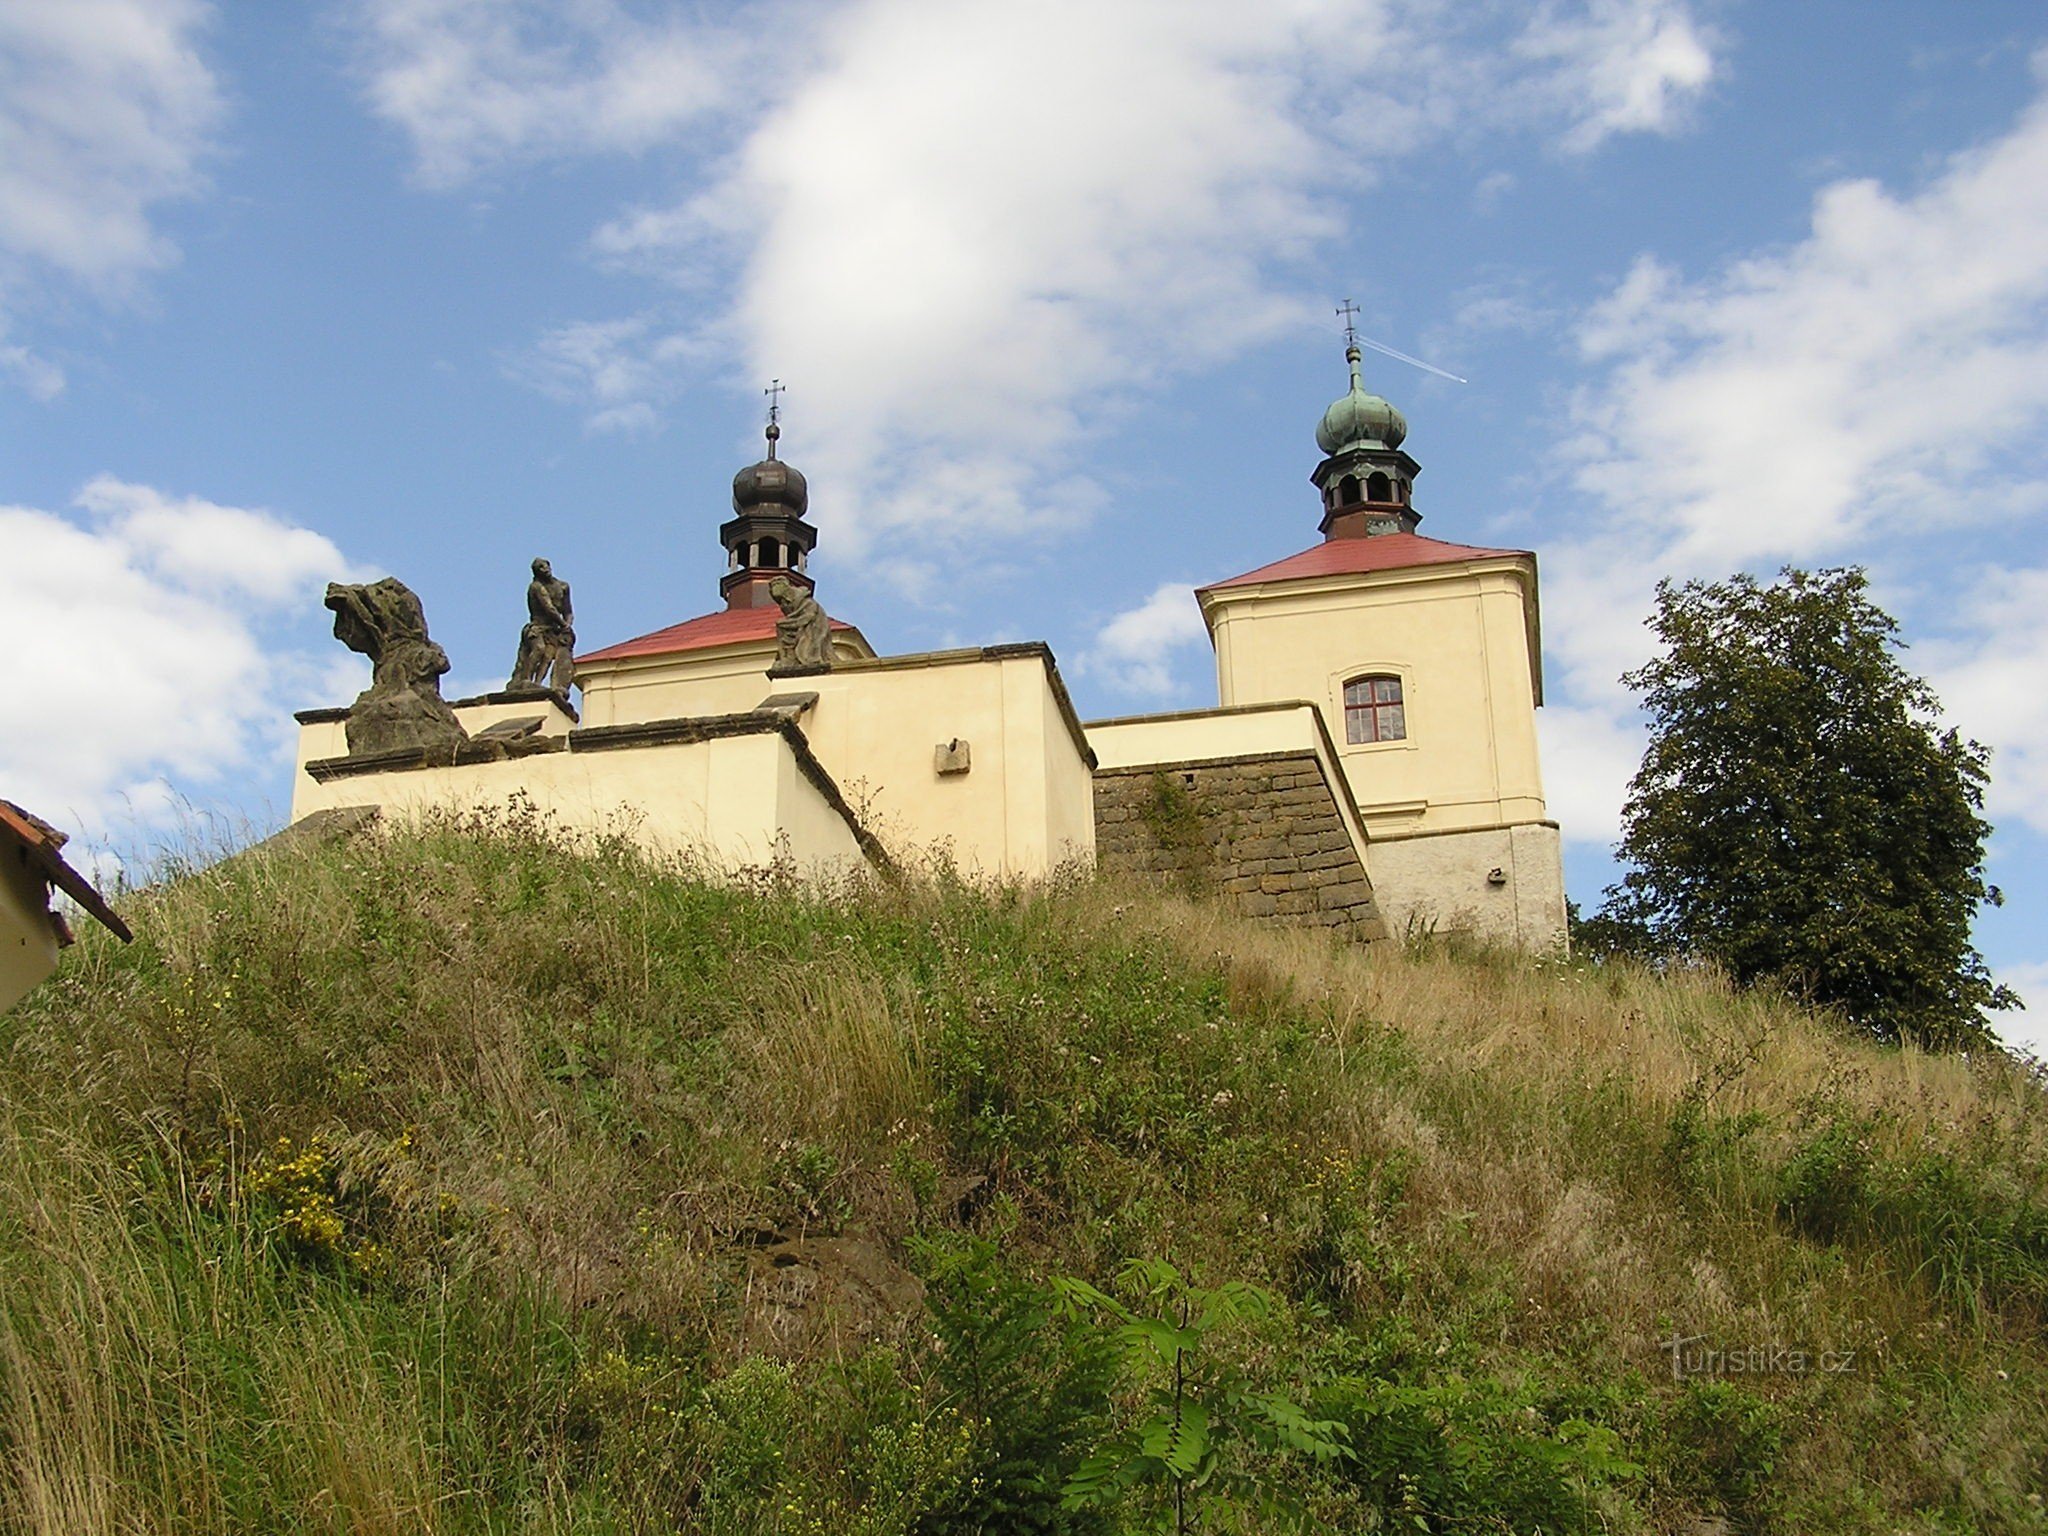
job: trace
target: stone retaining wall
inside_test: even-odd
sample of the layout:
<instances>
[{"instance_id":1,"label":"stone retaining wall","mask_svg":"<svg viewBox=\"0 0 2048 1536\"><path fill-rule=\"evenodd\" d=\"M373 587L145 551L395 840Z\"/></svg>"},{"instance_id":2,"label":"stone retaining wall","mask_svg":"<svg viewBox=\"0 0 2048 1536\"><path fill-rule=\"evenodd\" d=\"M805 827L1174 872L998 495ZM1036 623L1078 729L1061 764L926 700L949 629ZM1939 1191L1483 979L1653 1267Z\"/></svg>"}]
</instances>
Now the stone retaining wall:
<instances>
[{"instance_id":1,"label":"stone retaining wall","mask_svg":"<svg viewBox=\"0 0 2048 1536\"><path fill-rule=\"evenodd\" d=\"M1291 925L1329 927L1363 943L1389 937L1367 875L1314 754L1304 753L1098 770L1094 780L1097 863L1104 871L1168 879L1193 895L1223 895L1245 916Z\"/></svg>"}]
</instances>

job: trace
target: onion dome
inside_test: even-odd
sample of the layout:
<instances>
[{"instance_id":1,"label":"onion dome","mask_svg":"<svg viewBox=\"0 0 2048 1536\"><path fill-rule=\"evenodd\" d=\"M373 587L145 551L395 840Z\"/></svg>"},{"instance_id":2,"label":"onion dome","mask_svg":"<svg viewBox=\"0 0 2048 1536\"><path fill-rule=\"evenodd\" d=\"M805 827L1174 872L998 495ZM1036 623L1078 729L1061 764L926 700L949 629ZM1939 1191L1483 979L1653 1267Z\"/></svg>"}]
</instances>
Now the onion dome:
<instances>
[{"instance_id":1,"label":"onion dome","mask_svg":"<svg viewBox=\"0 0 2048 1536\"><path fill-rule=\"evenodd\" d=\"M775 443L780 434L779 425L771 423L767 429L768 453L765 459L740 470L733 479L732 504L735 511L742 514L764 509L771 511L784 510L800 518L806 513L808 500L807 483L801 471L775 458Z\"/></svg>"},{"instance_id":2,"label":"onion dome","mask_svg":"<svg viewBox=\"0 0 2048 1536\"><path fill-rule=\"evenodd\" d=\"M1396 450L1406 436L1407 424L1401 413L1385 399L1365 391L1361 376L1362 353L1354 343L1346 352L1352 378L1349 392L1326 409L1316 430L1317 443L1324 453L1332 456L1354 448Z\"/></svg>"}]
</instances>

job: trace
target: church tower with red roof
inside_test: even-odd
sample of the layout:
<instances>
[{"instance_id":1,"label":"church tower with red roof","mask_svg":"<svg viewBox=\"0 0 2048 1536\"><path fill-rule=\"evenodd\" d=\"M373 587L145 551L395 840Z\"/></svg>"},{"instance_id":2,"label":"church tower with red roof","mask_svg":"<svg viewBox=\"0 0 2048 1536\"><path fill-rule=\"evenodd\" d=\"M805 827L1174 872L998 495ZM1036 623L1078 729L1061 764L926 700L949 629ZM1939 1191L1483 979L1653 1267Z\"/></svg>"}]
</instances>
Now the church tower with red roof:
<instances>
[{"instance_id":1,"label":"church tower with red roof","mask_svg":"<svg viewBox=\"0 0 2048 1536\"><path fill-rule=\"evenodd\" d=\"M1535 721L1542 685L1536 559L1530 551L1463 545L1420 535L1412 490L1421 467L1403 448L1408 426L1398 409L1364 388L1356 337L1347 350L1351 388L1324 412L1315 435L1323 456L1309 477L1319 493L1319 542L1286 558L1202 588L1196 594L1216 652L1220 703L1226 711L1302 700L1320 711L1369 838L1371 879L1393 929L1454 929L1535 949L1560 941L1564 927L1561 844L1545 805Z\"/></svg>"},{"instance_id":2,"label":"church tower with red roof","mask_svg":"<svg viewBox=\"0 0 2048 1536\"><path fill-rule=\"evenodd\" d=\"M655 717L751 710L761 700L763 680L777 650L776 625L782 615L769 590L778 579L816 595L809 563L819 535L808 519L808 485L802 472L779 457L779 409L772 407L766 429L767 451L762 459L739 470L732 479L731 516L717 528L726 563L716 588L723 606L577 657L586 725L607 726ZM874 657L874 651L856 627L834 614L830 622L832 654L843 661Z\"/></svg>"}]
</instances>

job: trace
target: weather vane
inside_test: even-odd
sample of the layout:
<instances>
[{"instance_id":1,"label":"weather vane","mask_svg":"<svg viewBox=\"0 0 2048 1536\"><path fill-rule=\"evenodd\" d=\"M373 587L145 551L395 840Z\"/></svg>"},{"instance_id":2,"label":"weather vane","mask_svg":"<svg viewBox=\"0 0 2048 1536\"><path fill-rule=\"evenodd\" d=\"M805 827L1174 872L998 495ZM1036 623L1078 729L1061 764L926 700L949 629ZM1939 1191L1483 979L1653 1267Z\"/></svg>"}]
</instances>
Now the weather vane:
<instances>
[{"instance_id":1,"label":"weather vane","mask_svg":"<svg viewBox=\"0 0 2048 1536\"><path fill-rule=\"evenodd\" d=\"M1344 320L1347 349L1354 350L1361 346L1369 347L1378 352L1457 383L1466 384L1469 380L1387 345L1361 335L1355 327L1355 316L1359 311L1354 302L1347 298L1335 311Z\"/></svg>"},{"instance_id":2,"label":"weather vane","mask_svg":"<svg viewBox=\"0 0 2048 1536\"><path fill-rule=\"evenodd\" d=\"M778 377L762 392L770 399L765 435L768 445L768 458L775 458L776 443L780 436L779 417L779 395L787 390Z\"/></svg>"},{"instance_id":3,"label":"weather vane","mask_svg":"<svg viewBox=\"0 0 2048 1536\"><path fill-rule=\"evenodd\" d=\"M1344 321L1347 346L1356 347L1359 340L1354 321L1359 308L1348 297L1335 311Z\"/></svg>"}]
</instances>

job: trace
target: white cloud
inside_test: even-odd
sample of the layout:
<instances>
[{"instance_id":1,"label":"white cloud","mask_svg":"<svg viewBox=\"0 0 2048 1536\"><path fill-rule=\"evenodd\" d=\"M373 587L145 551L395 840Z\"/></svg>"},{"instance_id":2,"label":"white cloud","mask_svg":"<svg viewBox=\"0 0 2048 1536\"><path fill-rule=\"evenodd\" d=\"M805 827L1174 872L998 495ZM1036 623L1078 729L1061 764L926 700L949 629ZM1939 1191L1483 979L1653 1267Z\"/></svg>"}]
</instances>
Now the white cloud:
<instances>
[{"instance_id":1,"label":"white cloud","mask_svg":"<svg viewBox=\"0 0 2048 1536\"><path fill-rule=\"evenodd\" d=\"M172 250L149 223L154 204L195 190L198 162L221 107L217 86L193 44L209 13L197 0L66 0L61 4L13 4L0 9L0 250L97 285L114 286L169 259Z\"/></svg>"},{"instance_id":2,"label":"white cloud","mask_svg":"<svg viewBox=\"0 0 2048 1536\"><path fill-rule=\"evenodd\" d=\"M2023 1011L1999 1015L1994 1026L2001 1039L2009 1046L2048 1061L2048 962L2035 961L1995 967L1995 979L2018 993L2025 1007Z\"/></svg>"},{"instance_id":3,"label":"white cloud","mask_svg":"<svg viewBox=\"0 0 2048 1536\"><path fill-rule=\"evenodd\" d=\"M222 107L218 88L194 41L210 18L201 0L32 0L0 6L0 301L18 313L23 299L50 281L80 285L104 300L126 297L137 277L174 259L175 249L151 222L157 205L200 188L199 165ZM10 376L40 400L62 391L62 372L23 344L0 345L0 375ZM0 312L0 342L10 316Z\"/></svg>"},{"instance_id":4,"label":"white cloud","mask_svg":"<svg viewBox=\"0 0 2048 1536\"><path fill-rule=\"evenodd\" d=\"M1600 134L1672 126L1670 106L1686 94L1672 37L1702 38L1676 0L1648 7L1597 0L1551 10L1518 51L1496 35L1500 12L1437 0L1287 0L1252 8L1227 0L845 0L833 5L751 7L709 23L677 10L648 21L607 0L585 0L561 12L506 0L364 0L371 103L411 135L421 176L447 186L509 158L669 142L737 120L741 131L697 154L677 195L626 209L592 236L592 254L713 296L687 328L654 311L623 321L601 361L556 360L524 376L580 405L593 425L645 425L680 365L716 356L738 376L790 380L789 453L835 492L835 546L856 556L914 520L927 540L1056 526L1083 515L1102 492L1070 478L1071 450L1108 415L1171 370L1201 367L1281 328L1327 317L1289 292L1292 265L1343 230L1333 193L1354 189L1417 144L1484 125L1585 137L1586 102L1598 103ZM718 57L745 87L745 119L698 117L716 98L691 80L622 125L608 103L620 62L645 54ZM1664 83L1646 97L1625 82L1644 73ZM688 337L662 356L658 339Z\"/></svg>"},{"instance_id":5,"label":"white cloud","mask_svg":"<svg viewBox=\"0 0 2048 1536\"><path fill-rule=\"evenodd\" d=\"M653 430L660 421L654 403L670 392L673 364L702 350L687 333L659 331L646 316L609 321L568 323L546 331L530 350L510 361L509 375L553 398L583 406L588 431L636 434Z\"/></svg>"},{"instance_id":6,"label":"white cloud","mask_svg":"<svg viewBox=\"0 0 2048 1536\"><path fill-rule=\"evenodd\" d=\"M1643 745L1642 733L1634 720L1605 707L1587 707L1551 702L1538 715L1546 808L1565 836L1575 842L1606 846L1620 839L1620 813L1628 784L1639 766Z\"/></svg>"},{"instance_id":7,"label":"white cloud","mask_svg":"<svg viewBox=\"0 0 2048 1536\"><path fill-rule=\"evenodd\" d=\"M744 33L685 15L647 22L616 0L363 0L356 9L368 95L373 111L409 136L420 182L431 187L450 187L509 157L646 148L718 108L733 105L748 47Z\"/></svg>"},{"instance_id":8,"label":"white cloud","mask_svg":"<svg viewBox=\"0 0 2048 1536\"><path fill-rule=\"evenodd\" d=\"M2006 136L1957 158L1929 187L1902 199L1871 180L1836 182L1817 195L1809 236L1786 251L1755 255L1697 283L1646 257L1592 314L1580 335L1584 355L1609 371L1579 402L1586 429L1581 485L1659 536L1677 533L1679 556L1716 565L1823 553L1881 522L1924 519L1932 504L1966 515L1972 503L2003 505L2038 494L2040 463L2002 464L1999 451L2025 444L2048 418L2048 102L2037 100Z\"/></svg>"},{"instance_id":9,"label":"white cloud","mask_svg":"<svg viewBox=\"0 0 2048 1536\"><path fill-rule=\"evenodd\" d=\"M0 376L12 378L35 400L50 401L63 392L67 381L61 369L25 346L6 344L0 339ZM4 338L5 315L0 315L0 338Z\"/></svg>"},{"instance_id":10,"label":"white cloud","mask_svg":"<svg viewBox=\"0 0 2048 1536\"><path fill-rule=\"evenodd\" d=\"M321 534L287 525L267 512L224 506L194 497L168 497L154 489L101 474L81 489L73 503L91 513L134 562L157 579L188 591L247 596L266 606L281 604L341 571L335 546Z\"/></svg>"},{"instance_id":11,"label":"white cloud","mask_svg":"<svg viewBox=\"0 0 2048 1536\"><path fill-rule=\"evenodd\" d=\"M1179 688L1174 669L1177 653L1207 640L1207 631L1190 585L1169 583L1158 586L1142 604L1116 615L1103 626L1079 661L1077 671L1104 678L1119 692L1157 697L1172 695Z\"/></svg>"},{"instance_id":12,"label":"white cloud","mask_svg":"<svg viewBox=\"0 0 2048 1536\"><path fill-rule=\"evenodd\" d=\"M313 602L323 581L349 573L332 543L263 511L223 506L100 477L76 498L88 519L19 506L0 506L0 561L12 574L9 627L37 640L34 686L0 690L0 792L73 829L102 834L123 812L150 817L169 805L169 782L191 787L217 781L266 756L275 746L290 690L333 673L332 657L300 655L272 644L272 622Z\"/></svg>"},{"instance_id":13,"label":"white cloud","mask_svg":"<svg viewBox=\"0 0 2048 1536\"><path fill-rule=\"evenodd\" d=\"M1594 0L1583 8L1545 4L1518 41L1517 48L1524 56L1561 66L1549 83L1574 121L1562 144L1571 153L1589 152L1620 132L1673 132L1715 74L1714 39L1680 0Z\"/></svg>"},{"instance_id":14,"label":"white cloud","mask_svg":"<svg viewBox=\"0 0 2048 1536\"><path fill-rule=\"evenodd\" d=\"M1965 735L1992 747L1992 780L1986 806L1993 823L2013 816L2048 835L2048 695L2042 686L2048 677L2048 569L1964 572L1964 592L1952 631L1915 649L1926 662L1948 719ZM2048 991L2041 1000L2048 1010Z\"/></svg>"},{"instance_id":15,"label":"white cloud","mask_svg":"<svg viewBox=\"0 0 2048 1536\"><path fill-rule=\"evenodd\" d=\"M1580 325L1579 349L1601 372L1576 398L1573 489L1592 498L1592 533L1546 558L1547 646L1566 695L1602 712L1616 734L1637 729L1617 674L1643 659L1653 574L1718 576L1786 561L1883 560L1892 545L1908 556L1919 614L1905 614L1931 669L1953 719L1996 749L1991 806L2048 829L2048 719L2036 695L2048 653L2035 639L2044 591L2033 572L1977 583L1927 557L1928 530L2006 523L2048 505L2041 430L2048 421L2048 94L2034 100L2005 134L1954 158L1918 190L1902 195L1867 179L1836 182L1816 195L1809 233L1791 246L1752 254L1698 280L1644 256Z\"/></svg>"}]
</instances>

